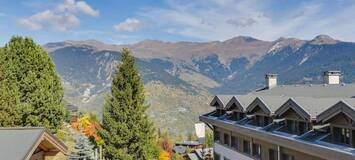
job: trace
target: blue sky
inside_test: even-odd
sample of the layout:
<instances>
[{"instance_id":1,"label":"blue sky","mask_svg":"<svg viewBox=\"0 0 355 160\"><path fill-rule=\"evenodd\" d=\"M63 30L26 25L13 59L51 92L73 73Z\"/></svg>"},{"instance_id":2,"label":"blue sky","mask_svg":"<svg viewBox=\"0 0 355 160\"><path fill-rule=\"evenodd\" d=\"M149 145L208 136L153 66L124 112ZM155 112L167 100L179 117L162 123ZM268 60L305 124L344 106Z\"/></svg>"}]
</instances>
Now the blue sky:
<instances>
[{"instance_id":1,"label":"blue sky","mask_svg":"<svg viewBox=\"0 0 355 160\"><path fill-rule=\"evenodd\" d=\"M6 43L12 35L20 35L33 37L38 42L42 44L49 42L68 40L77 40L94 39L109 43L119 44L134 43L146 39L153 39L167 41L202 41L225 40L240 35L253 37L264 40L275 40L281 37L294 37L304 39L310 39L320 34L326 34L338 39L346 41L355 41L355 0L317 0L311 1L297 0L192 0L78 0L0 0L0 45Z\"/></svg>"}]
</instances>

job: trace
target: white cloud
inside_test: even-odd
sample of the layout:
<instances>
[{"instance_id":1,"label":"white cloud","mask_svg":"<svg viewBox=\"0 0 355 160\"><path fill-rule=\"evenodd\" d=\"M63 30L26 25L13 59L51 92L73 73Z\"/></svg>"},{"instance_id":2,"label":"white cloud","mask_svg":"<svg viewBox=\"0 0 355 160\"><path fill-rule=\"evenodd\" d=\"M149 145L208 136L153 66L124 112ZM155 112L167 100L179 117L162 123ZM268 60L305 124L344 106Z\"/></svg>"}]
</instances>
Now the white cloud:
<instances>
[{"instance_id":1,"label":"white cloud","mask_svg":"<svg viewBox=\"0 0 355 160\"><path fill-rule=\"evenodd\" d=\"M57 9L62 12L66 12L66 11L74 13L79 12L81 12L88 15L95 17L99 16L99 11L97 10L91 9L93 8L84 1L80 1L76 2L75 0L65 0L63 4L58 5Z\"/></svg>"},{"instance_id":2,"label":"white cloud","mask_svg":"<svg viewBox=\"0 0 355 160\"><path fill-rule=\"evenodd\" d=\"M355 40L355 37L350 36L355 34L355 21L350 20L355 14L355 4L339 5L341 9L336 9L332 10L332 4L327 4L320 1L314 1L295 4L292 7L286 8L281 4L269 3L273 1L239 0L198 0L187 3L175 0L169 0L169 8L154 8L140 13L140 15L150 20L153 24L171 34L175 34L203 40L224 40L239 35L245 35L254 37L265 40L274 40L282 36L290 37L305 38L309 39L319 34L328 34L336 38L340 38L344 40ZM279 5L275 10L275 5Z\"/></svg>"},{"instance_id":3,"label":"white cloud","mask_svg":"<svg viewBox=\"0 0 355 160\"><path fill-rule=\"evenodd\" d=\"M21 26L26 28L30 30L39 30L47 28L53 29L57 31L67 31L76 27L80 26L80 21L76 14L81 13L91 16L95 17L99 15L99 10L93 10L86 2L82 1L69 0L65 0L62 4L58 4L55 8L51 10L47 10L40 12L28 17L18 19L17 23Z\"/></svg>"},{"instance_id":4,"label":"white cloud","mask_svg":"<svg viewBox=\"0 0 355 160\"><path fill-rule=\"evenodd\" d=\"M120 23L113 26L115 30L120 31L127 31L132 32L138 30L142 25L142 24L138 19L132 18L127 18L125 21Z\"/></svg>"}]
</instances>

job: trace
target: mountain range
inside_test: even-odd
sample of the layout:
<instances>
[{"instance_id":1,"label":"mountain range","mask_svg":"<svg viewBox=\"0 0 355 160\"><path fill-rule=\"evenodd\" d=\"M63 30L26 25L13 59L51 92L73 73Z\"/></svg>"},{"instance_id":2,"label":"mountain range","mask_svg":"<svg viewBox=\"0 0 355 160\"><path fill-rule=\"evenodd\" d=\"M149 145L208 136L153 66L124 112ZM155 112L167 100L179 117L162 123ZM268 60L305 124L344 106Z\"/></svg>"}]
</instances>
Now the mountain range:
<instances>
[{"instance_id":1,"label":"mountain range","mask_svg":"<svg viewBox=\"0 0 355 160\"><path fill-rule=\"evenodd\" d=\"M322 72L328 70L341 70L343 75L342 83L351 83L355 81L355 43L336 40L326 35L320 35L311 40L304 40L293 38L280 38L274 41L264 41L250 37L240 36L224 41L200 42L166 42L154 40L147 40L133 44L121 45L107 44L94 40L56 42L45 44L44 48L48 51L55 63L65 88L65 100L79 106L83 109L99 113L103 104L105 95L109 90L111 77L115 66L120 60L120 50L125 47L131 49L134 55L144 83L148 102L151 106L148 112L158 127L174 135L183 134L189 134L193 128L193 123L197 121L198 115L209 110L208 103L212 94L235 94L244 93L264 86L264 73L274 73L278 74L280 84L287 84L322 83Z\"/></svg>"}]
</instances>

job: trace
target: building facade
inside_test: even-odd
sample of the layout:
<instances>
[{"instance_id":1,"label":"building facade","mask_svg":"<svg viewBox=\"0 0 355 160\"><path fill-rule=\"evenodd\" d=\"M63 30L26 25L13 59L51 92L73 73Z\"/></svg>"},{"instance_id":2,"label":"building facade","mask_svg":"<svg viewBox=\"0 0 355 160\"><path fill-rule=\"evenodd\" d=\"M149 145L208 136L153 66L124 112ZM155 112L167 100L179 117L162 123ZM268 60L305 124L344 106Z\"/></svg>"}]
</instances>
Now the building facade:
<instances>
[{"instance_id":1,"label":"building facade","mask_svg":"<svg viewBox=\"0 0 355 160\"><path fill-rule=\"evenodd\" d=\"M210 104L215 110L199 117L201 121L207 124L214 132L214 156L215 160L251 160L255 159L260 160L355 160L355 84L340 84L340 71L331 71L323 74L325 83L316 85L277 85L277 74L266 75L266 87L257 91L242 95L218 95L214 97Z\"/></svg>"}]
</instances>

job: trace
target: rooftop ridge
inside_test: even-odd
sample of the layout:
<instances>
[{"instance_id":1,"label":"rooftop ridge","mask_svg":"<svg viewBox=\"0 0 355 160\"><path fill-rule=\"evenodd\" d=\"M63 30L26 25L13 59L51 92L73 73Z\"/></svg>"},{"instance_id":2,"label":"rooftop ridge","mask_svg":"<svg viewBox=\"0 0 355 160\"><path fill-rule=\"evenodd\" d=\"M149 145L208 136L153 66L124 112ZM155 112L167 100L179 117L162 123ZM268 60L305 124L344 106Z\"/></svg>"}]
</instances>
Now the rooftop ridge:
<instances>
[{"instance_id":1,"label":"rooftop ridge","mask_svg":"<svg viewBox=\"0 0 355 160\"><path fill-rule=\"evenodd\" d=\"M37 129L46 130L46 128L44 127L25 127L17 126L15 127L0 127L0 130L33 130Z\"/></svg>"}]
</instances>

